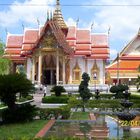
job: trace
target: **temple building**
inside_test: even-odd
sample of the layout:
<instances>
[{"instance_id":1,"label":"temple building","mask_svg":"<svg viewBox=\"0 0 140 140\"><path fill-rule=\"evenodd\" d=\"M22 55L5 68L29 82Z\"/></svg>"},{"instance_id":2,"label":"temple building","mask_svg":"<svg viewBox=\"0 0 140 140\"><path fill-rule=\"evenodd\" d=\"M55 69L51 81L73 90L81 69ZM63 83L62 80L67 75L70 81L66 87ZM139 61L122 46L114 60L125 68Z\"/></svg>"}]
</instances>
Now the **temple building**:
<instances>
[{"instance_id":1,"label":"temple building","mask_svg":"<svg viewBox=\"0 0 140 140\"><path fill-rule=\"evenodd\" d=\"M115 60L110 65L106 67L107 75L106 83L113 83L117 84L118 83L131 84L135 84L135 80L140 74L140 70L139 72L140 66L140 30L139 30L135 37L126 45Z\"/></svg>"},{"instance_id":2,"label":"temple building","mask_svg":"<svg viewBox=\"0 0 140 140\"><path fill-rule=\"evenodd\" d=\"M52 85L61 83L64 84L79 84L81 80L82 73L86 72L91 76L90 84L96 82L96 84L105 84L105 67L106 61L109 57L108 34L106 33L93 33L89 30L84 29L80 29L74 26L67 26L63 18L61 11L60 4L59 0L57 0L55 9L54 13L47 18L45 23L43 27L39 27L39 29L24 29L24 33L21 35L8 34L7 37L6 47L4 56L12 60L13 66L13 72L15 72L18 65L24 65L26 70L27 77L34 83Z\"/></svg>"}]
</instances>

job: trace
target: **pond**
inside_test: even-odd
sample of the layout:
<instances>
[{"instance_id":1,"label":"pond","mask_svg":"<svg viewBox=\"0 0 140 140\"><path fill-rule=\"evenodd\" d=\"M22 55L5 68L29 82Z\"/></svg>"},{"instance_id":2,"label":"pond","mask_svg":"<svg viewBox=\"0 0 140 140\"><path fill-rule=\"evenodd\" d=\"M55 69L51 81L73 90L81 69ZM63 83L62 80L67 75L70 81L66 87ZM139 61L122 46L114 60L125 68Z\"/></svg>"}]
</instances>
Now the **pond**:
<instances>
[{"instance_id":1,"label":"pond","mask_svg":"<svg viewBox=\"0 0 140 140\"><path fill-rule=\"evenodd\" d=\"M126 138L140 138L140 126L130 127L122 126L113 118L107 115L98 115L94 121L86 120L81 121L77 120L57 120L56 122L46 134L45 137L50 137L52 136L62 138L71 136L74 137L84 138L85 137L89 139L94 139L94 138L98 140L99 139L111 138L116 138L120 139L125 137Z\"/></svg>"}]
</instances>

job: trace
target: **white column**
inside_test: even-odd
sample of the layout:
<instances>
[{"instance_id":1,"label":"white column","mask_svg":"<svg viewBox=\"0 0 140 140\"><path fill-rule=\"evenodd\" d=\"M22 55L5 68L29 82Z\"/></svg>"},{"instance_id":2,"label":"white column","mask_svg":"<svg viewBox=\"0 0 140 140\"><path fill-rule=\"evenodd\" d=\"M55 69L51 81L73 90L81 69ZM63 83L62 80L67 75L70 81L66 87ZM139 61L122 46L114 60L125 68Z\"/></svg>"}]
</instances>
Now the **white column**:
<instances>
[{"instance_id":1,"label":"white column","mask_svg":"<svg viewBox=\"0 0 140 140\"><path fill-rule=\"evenodd\" d=\"M58 86L59 80L59 50L57 48L56 55L56 83Z\"/></svg>"},{"instance_id":2,"label":"white column","mask_svg":"<svg viewBox=\"0 0 140 140\"><path fill-rule=\"evenodd\" d=\"M39 61L38 66L38 84L41 84L41 80L42 72L42 56L40 52L38 63Z\"/></svg>"},{"instance_id":3,"label":"white column","mask_svg":"<svg viewBox=\"0 0 140 140\"><path fill-rule=\"evenodd\" d=\"M35 58L33 56L32 61L32 83L35 83Z\"/></svg>"},{"instance_id":4,"label":"white column","mask_svg":"<svg viewBox=\"0 0 140 140\"><path fill-rule=\"evenodd\" d=\"M66 78L65 71L65 57L63 55L63 84L65 84L65 76Z\"/></svg>"}]
</instances>

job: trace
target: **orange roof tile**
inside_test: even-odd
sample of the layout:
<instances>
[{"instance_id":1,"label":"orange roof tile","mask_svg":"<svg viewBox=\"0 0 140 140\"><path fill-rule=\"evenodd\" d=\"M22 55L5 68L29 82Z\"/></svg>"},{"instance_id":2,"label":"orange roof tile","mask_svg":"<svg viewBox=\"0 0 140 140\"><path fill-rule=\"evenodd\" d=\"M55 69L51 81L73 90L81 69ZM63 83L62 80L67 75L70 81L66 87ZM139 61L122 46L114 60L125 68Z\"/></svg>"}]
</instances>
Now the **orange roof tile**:
<instances>
[{"instance_id":1,"label":"orange roof tile","mask_svg":"<svg viewBox=\"0 0 140 140\"><path fill-rule=\"evenodd\" d=\"M91 43L90 32L89 30L77 30L76 37L77 40L76 41L77 44L90 44Z\"/></svg>"},{"instance_id":2,"label":"orange roof tile","mask_svg":"<svg viewBox=\"0 0 140 140\"><path fill-rule=\"evenodd\" d=\"M94 34L96 35L91 35L92 48L94 45L94 47L98 46L96 47L100 47L104 46L104 47L108 46L108 36L104 34L105 35L101 34Z\"/></svg>"},{"instance_id":3,"label":"orange roof tile","mask_svg":"<svg viewBox=\"0 0 140 140\"><path fill-rule=\"evenodd\" d=\"M22 49L13 49L9 48L11 49L7 48L5 51L5 54L19 54L20 56L21 50Z\"/></svg>"},{"instance_id":4,"label":"orange roof tile","mask_svg":"<svg viewBox=\"0 0 140 140\"><path fill-rule=\"evenodd\" d=\"M134 60L135 61L131 60L120 60L119 63L119 69L122 70L133 70L137 69L140 64L140 63L139 59L138 61ZM115 60L115 62L106 68L109 70L116 70L117 68L117 62Z\"/></svg>"},{"instance_id":5,"label":"orange roof tile","mask_svg":"<svg viewBox=\"0 0 140 140\"><path fill-rule=\"evenodd\" d=\"M23 43L36 43L37 40L39 35L38 34L38 30L34 30L28 29L29 30L25 30L23 39Z\"/></svg>"},{"instance_id":6,"label":"orange roof tile","mask_svg":"<svg viewBox=\"0 0 140 140\"><path fill-rule=\"evenodd\" d=\"M24 44L23 43L22 48L23 51L32 50L32 49L34 46L34 44Z\"/></svg>"},{"instance_id":7,"label":"orange roof tile","mask_svg":"<svg viewBox=\"0 0 140 140\"><path fill-rule=\"evenodd\" d=\"M75 51L75 55L90 55L91 53L91 51Z\"/></svg>"},{"instance_id":8,"label":"orange roof tile","mask_svg":"<svg viewBox=\"0 0 140 140\"><path fill-rule=\"evenodd\" d=\"M80 51L85 50L91 50L91 45L89 44L77 44L76 46L76 50L82 50Z\"/></svg>"},{"instance_id":9,"label":"orange roof tile","mask_svg":"<svg viewBox=\"0 0 140 140\"><path fill-rule=\"evenodd\" d=\"M23 40L23 36L19 35L18 36L16 35L8 35L7 38L6 47L9 48L20 48L22 45Z\"/></svg>"},{"instance_id":10,"label":"orange roof tile","mask_svg":"<svg viewBox=\"0 0 140 140\"><path fill-rule=\"evenodd\" d=\"M100 48L102 49L98 48L99 49L95 48L93 49L92 50L92 54L109 54L109 50L104 48L105 49Z\"/></svg>"},{"instance_id":11,"label":"orange roof tile","mask_svg":"<svg viewBox=\"0 0 140 140\"><path fill-rule=\"evenodd\" d=\"M72 26L68 28L68 33L66 39L69 40L76 40L76 27Z\"/></svg>"}]
</instances>

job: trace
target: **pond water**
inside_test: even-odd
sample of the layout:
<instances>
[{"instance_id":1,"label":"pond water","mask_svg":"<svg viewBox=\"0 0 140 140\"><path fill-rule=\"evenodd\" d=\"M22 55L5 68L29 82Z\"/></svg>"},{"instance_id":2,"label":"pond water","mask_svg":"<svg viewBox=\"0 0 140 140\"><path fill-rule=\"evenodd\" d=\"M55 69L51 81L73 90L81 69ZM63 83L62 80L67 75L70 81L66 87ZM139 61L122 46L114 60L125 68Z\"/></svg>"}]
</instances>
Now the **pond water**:
<instances>
[{"instance_id":1,"label":"pond water","mask_svg":"<svg viewBox=\"0 0 140 140\"><path fill-rule=\"evenodd\" d=\"M116 138L120 139L125 137L125 138L129 137L134 138L140 138L140 126L130 127L120 126L118 122L111 117L107 115L99 115L97 116L95 121L83 120L84 121L74 120L57 120L56 122L46 134L45 137L50 137L52 136L62 138L70 136L75 137L83 138L85 137L89 139L93 139L96 138L96 140L100 139L111 138Z\"/></svg>"}]
</instances>

